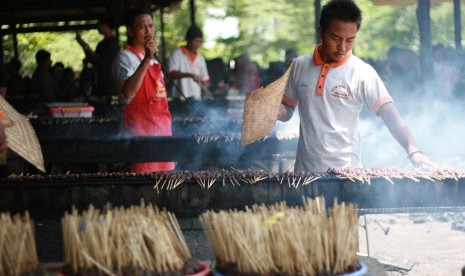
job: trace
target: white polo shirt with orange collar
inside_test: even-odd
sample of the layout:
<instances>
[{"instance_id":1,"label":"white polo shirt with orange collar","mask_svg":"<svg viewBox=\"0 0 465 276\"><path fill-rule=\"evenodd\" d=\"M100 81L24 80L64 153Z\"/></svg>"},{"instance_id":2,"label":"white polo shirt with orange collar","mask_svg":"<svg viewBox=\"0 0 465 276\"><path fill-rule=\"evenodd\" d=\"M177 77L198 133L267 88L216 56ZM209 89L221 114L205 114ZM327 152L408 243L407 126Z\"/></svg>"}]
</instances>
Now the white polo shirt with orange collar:
<instances>
[{"instance_id":1,"label":"white polo shirt with orange collar","mask_svg":"<svg viewBox=\"0 0 465 276\"><path fill-rule=\"evenodd\" d=\"M205 58L200 53L194 54L189 51L184 45L183 47L175 49L170 57L169 62L169 72L173 71L177 71L185 73L191 73L200 76L202 81L206 81L210 80ZM173 81L176 83L172 88L172 97L181 97L182 95L188 98L192 97L198 100L201 99L201 87L191 78L184 78Z\"/></svg>"},{"instance_id":2,"label":"white polo shirt with orange collar","mask_svg":"<svg viewBox=\"0 0 465 276\"><path fill-rule=\"evenodd\" d=\"M300 135L294 172L323 172L329 168L346 167L361 167L361 158L360 135L358 129L359 115L363 106L368 107L375 115L382 104L393 101L379 76L373 68L359 58L350 54L341 61L325 64L318 53L322 46L318 44L313 54L300 57L295 60L293 70L288 83L283 101L293 107L299 106L300 124Z\"/></svg>"}]
</instances>

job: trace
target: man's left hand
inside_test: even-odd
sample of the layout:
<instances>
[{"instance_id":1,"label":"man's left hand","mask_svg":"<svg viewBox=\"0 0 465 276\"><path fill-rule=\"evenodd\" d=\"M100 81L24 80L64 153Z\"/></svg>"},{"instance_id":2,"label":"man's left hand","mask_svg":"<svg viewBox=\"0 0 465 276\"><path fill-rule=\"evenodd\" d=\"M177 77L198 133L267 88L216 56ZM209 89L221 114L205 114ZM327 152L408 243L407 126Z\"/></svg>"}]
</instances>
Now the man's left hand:
<instances>
[{"instance_id":1,"label":"man's left hand","mask_svg":"<svg viewBox=\"0 0 465 276\"><path fill-rule=\"evenodd\" d=\"M409 158L415 167L417 167L429 170L435 170L439 168L439 166L432 161L431 162L430 158L421 152L416 152L418 153L411 154L409 157Z\"/></svg>"}]
</instances>

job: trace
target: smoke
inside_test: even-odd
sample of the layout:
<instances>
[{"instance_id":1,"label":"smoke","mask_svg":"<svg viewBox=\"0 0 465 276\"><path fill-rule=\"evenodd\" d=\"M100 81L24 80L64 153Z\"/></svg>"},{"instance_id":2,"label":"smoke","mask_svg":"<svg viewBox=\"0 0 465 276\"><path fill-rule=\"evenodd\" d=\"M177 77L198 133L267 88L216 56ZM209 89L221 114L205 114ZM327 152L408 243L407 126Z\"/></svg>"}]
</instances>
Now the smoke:
<instances>
[{"instance_id":1,"label":"smoke","mask_svg":"<svg viewBox=\"0 0 465 276\"><path fill-rule=\"evenodd\" d=\"M244 149L240 147L240 137L243 107L243 99L238 101L192 101L188 104L177 108L185 109L184 113L177 110L172 110L173 118L173 136L176 139L185 138L189 141L196 139L195 149L184 148L186 154L183 154L187 162L180 161L178 168L184 170L201 170L227 168L234 166L239 166ZM192 142L187 144L192 146Z\"/></svg>"},{"instance_id":2,"label":"smoke","mask_svg":"<svg viewBox=\"0 0 465 276\"><path fill-rule=\"evenodd\" d=\"M422 74L417 61L409 55L411 62L405 62L406 51L393 51L387 58L392 61L387 66L389 70L381 70L380 75L385 81L386 86L392 96L401 115L409 127L412 135L420 149L442 168L461 169L465 164L465 131L463 123L465 112L461 106L465 98L461 98L463 84L462 67L463 55L451 49L447 49L439 45L434 48L433 74L427 77ZM360 126L362 135L367 134L362 140L363 156L363 164L367 167L376 167L385 166L408 169L413 167L407 158L407 154L404 150L391 135L380 119L373 119L363 115Z\"/></svg>"},{"instance_id":3,"label":"smoke","mask_svg":"<svg viewBox=\"0 0 465 276\"><path fill-rule=\"evenodd\" d=\"M399 97L395 98L396 104L402 116L406 122L419 148L441 167L446 168L458 169L464 166L465 158L465 145L463 142L465 138L465 130L463 126L464 110L460 107L461 103L454 97L443 97L439 94L444 91L432 89L443 80L434 79L429 81L431 85L429 91L425 90L419 91L409 91L418 97ZM391 135L380 119L373 119L365 117L361 121L360 125L361 133L367 135L362 139L363 157L363 164L367 167L376 167L385 166L401 168L411 168L410 161L406 158L407 154L404 150Z\"/></svg>"},{"instance_id":4,"label":"smoke","mask_svg":"<svg viewBox=\"0 0 465 276\"><path fill-rule=\"evenodd\" d=\"M463 122L465 111L462 105L464 99L459 98L461 91L461 64L457 64L457 59L442 59L440 63L436 62L434 74L426 80L422 75L410 68L400 68L390 67L391 71L376 68L393 98L397 107L408 126L420 149L442 168L461 169L465 166L465 130ZM243 99L234 101L218 101L219 106L206 102L194 102L195 108L190 105L178 106L177 110L170 104L173 116L173 138L190 138L194 135L207 137L216 134L220 137L213 143L199 141L194 151L186 147L186 159L190 163L180 164L179 168L195 170L210 168L230 168L232 163L238 167L250 165L243 160L243 153L252 149L240 147L240 137L243 107ZM388 131L382 120L364 108L360 117L359 129L362 139L362 165L367 168L380 167L391 167L408 170L414 168L405 151ZM298 137L300 120L296 109L292 119L286 123L278 122L271 135L275 135L279 132L285 136ZM185 118L197 118L204 117L199 122L179 122ZM295 152L296 148L283 148L278 150L286 151L286 158L290 158L289 151ZM249 156L259 156L260 152L248 152ZM234 141L225 141L225 136L233 137ZM124 139L125 135L121 132L117 137ZM188 110L179 113L183 108Z\"/></svg>"}]
</instances>

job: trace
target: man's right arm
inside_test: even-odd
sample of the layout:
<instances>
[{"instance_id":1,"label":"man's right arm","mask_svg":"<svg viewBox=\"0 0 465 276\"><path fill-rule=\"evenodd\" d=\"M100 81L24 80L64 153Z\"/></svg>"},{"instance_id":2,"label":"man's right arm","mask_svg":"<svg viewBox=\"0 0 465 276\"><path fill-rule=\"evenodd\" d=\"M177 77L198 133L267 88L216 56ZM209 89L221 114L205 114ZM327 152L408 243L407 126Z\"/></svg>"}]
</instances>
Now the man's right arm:
<instances>
[{"instance_id":1,"label":"man's right arm","mask_svg":"<svg viewBox=\"0 0 465 276\"><path fill-rule=\"evenodd\" d=\"M125 98L133 98L141 87L144 77L145 74L150 62L150 59L144 58L136 70L133 75L132 75L123 83L121 91Z\"/></svg>"},{"instance_id":2,"label":"man's right arm","mask_svg":"<svg viewBox=\"0 0 465 276\"><path fill-rule=\"evenodd\" d=\"M147 59L144 63L144 58L134 71L134 66L128 56L124 54L118 54L114 60L112 66L112 72L113 78L118 87L119 90L122 97L129 99L134 97L142 84L143 78L150 62Z\"/></svg>"},{"instance_id":3,"label":"man's right arm","mask_svg":"<svg viewBox=\"0 0 465 276\"><path fill-rule=\"evenodd\" d=\"M279 109L278 116L278 120L285 122L291 119L295 108L291 106L284 102L282 102Z\"/></svg>"}]
</instances>

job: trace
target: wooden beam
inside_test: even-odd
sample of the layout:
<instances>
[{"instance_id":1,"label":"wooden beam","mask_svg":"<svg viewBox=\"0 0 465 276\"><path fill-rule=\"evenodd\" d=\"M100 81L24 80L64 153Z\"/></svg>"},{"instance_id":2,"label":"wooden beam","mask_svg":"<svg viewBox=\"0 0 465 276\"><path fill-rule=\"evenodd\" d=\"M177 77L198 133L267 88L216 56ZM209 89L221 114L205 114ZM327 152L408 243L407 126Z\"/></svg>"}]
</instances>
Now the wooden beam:
<instances>
[{"instance_id":1,"label":"wooden beam","mask_svg":"<svg viewBox=\"0 0 465 276\"><path fill-rule=\"evenodd\" d=\"M419 28L420 46L420 58L421 70L422 76L426 79L432 75L433 69L432 51L431 36L431 23L430 12L431 0L418 0L418 4L416 12L418 23Z\"/></svg>"},{"instance_id":2,"label":"wooden beam","mask_svg":"<svg viewBox=\"0 0 465 276\"><path fill-rule=\"evenodd\" d=\"M317 30L319 26L320 17L321 11L321 0L315 0L314 3L315 15L314 13L315 19L315 43L320 43L320 41Z\"/></svg>"},{"instance_id":3,"label":"wooden beam","mask_svg":"<svg viewBox=\"0 0 465 276\"><path fill-rule=\"evenodd\" d=\"M54 22L67 21L84 20L82 21L96 19L107 11L107 8L102 6L103 7L95 7L87 9L75 8L65 9L59 10L55 9L45 10L28 10L12 12L6 12L4 11L0 12L0 24L23 23L33 23Z\"/></svg>"},{"instance_id":4,"label":"wooden beam","mask_svg":"<svg viewBox=\"0 0 465 276\"><path fill-rule=\"evenodd\" d=\"M164 14L164 10L162 9L160 9L160 23L161 41L161 53L162 65L166 63L167 56L166 55L166 48L165 31Z\"/></svg>"},{"instance_id":5,"label":"wooden beam","mask_svg":"<svg viewBox=\"0 0 465 276\"><path fill-rule=\"evenodd\" d=\"M10 29L12 28L2 30L2 36L4 35L18 33L25 33L46 32L63 32L81 30L89 30L94 29L96 28L96 24L79 24L77 25L59 25L41 26L21 27L14 30Z\"/></svg>"},{"instance_id":6,"label":"wooden beam","mask_svg":"<svg viewBox=\"0 0 465 276\"><path fill-rule=\"evenodd\" d=\"M10 25L10 31L12 31L13 42L14 56L17 59L19 59L18 46L17 32L16 31L15 25Z\"/></svg>"},{"instance_id":7,"label":"wooden beam","mask_svg":"<svg viewBox=\"0 0 465 276\"><path fill-rule=\"evenodd\" d=\"M462 32L461 21L461 4L460 0L454 0L454 24L455 30L454 28L455 37L454 35L455 41L455 46L457 50L461 50L462 47L461 46L462 37L461 32Z\"/></svg>"},{"instance_id":8,"label":"wooden beam","mask_svg":"<svg viewBox=\"0 0 465 276\"><path fill-rule=\"evenodd\" d=\"M196 14L195 7L195 0L190 0L190 7L191 21L191 25L196 25L196 16L195 12Z\"/></svg>"}]
</instances>

